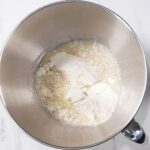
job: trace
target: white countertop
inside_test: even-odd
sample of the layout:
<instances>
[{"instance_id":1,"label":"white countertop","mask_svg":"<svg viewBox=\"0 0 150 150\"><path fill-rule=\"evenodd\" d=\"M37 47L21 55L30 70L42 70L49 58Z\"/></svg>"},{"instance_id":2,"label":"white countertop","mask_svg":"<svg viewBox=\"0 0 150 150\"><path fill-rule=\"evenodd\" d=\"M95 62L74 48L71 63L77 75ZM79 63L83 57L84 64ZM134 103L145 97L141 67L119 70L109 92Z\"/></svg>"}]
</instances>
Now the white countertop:
<instances>
[{"instance_id":1,"label":"white countertop","mask_svg":"<svg viewBox=\"0 0 150 150\"><path fill-rule=\"evenodd\" d=\"M128 22L135 31L139 37L143 46L145 53L147 61L148 69L150 68L150 0L123 0L125 1L119 0L91 0L92 2L96 2L116 12ZM55 1L55 0L15 0L4 0L6 1L1 0L0 3L0 49L1 49L8 36L15 26L26 16L33 11L42 6ZM35 141L25 134L16 124L9 116L4 109L0 102L0 149L3 150L55 150L52 148L50 148ZM150 143L147 138L147 143L141 145L133 143L120 134L117 135L117 136L101 145L91 149L96 150L150 150ZM148 137L150 137L150 130L149 126L150 120L150 90L149 79L146 93L143 102L142 106L137 114L135 118L141 125L144 129Z\"/></svg>"}]
</instances>

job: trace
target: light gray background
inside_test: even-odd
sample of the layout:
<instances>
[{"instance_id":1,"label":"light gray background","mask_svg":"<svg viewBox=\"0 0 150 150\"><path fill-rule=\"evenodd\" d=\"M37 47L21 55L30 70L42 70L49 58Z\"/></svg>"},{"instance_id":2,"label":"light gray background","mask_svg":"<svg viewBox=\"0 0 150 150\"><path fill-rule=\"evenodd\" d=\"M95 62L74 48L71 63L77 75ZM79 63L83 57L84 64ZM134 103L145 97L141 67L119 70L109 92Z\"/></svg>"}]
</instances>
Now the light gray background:
<instances>
[{"instance_id":1,"label":"light gray background","mask_svg":"<svg viewBox=\"0 0 150 150\"><path fill-rule=\"evenodd\" d=\"M150 0L91 0L92 2L96 2L116 12L128 22L135 31L139 37L143 46L146 55L148 68L149 70L150 64ZM42 6L56 1L54 0L0 0L0 51L2 47L8 36L16 25L26 16L33 11ZM55 150L52 148L50 148L35 141L25 134L14 122L9 116L4 109L0 102L0 150ZM114 138L103 144L90 150L150 150L150 143L148 139L146 143L142 145L139 145L129 141L120 134ZM147 137L150 137L150 91L149 80L146 92L142 106L136 116L136 120L142 125L145 130Z\"/></svg>"}]
</instances>

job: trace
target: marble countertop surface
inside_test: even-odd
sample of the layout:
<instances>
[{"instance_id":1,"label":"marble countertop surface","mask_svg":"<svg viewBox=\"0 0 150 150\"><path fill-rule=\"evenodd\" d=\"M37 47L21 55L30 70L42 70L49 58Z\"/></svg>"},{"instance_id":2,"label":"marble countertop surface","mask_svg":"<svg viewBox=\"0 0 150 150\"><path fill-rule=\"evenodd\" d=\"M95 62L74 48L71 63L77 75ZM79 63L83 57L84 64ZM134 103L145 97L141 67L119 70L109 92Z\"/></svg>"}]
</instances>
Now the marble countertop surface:
<instances>
[{"instance_id":1,"label":"marble countertop surface","mask_svg":"<svg viewBox=\"0 0 150 150\"><path fill-rule=\"evenodd\" d=\"M125 1L119 0L90 0L100 4L116 12L128 22L137 34L142 44L146 56L148 68L148 74L150 75L149 71L150 65L150 6L150 0L123 0ZM33 11L40 7L55 1L55 0L14 0L4 0L6 1L1 0L0 3L0 49L2 49L4 43L11 32L18 23L26 16ZM0 104L0 150L55 150L55 149L41 144L36 141L32 139L19 128L16 124L9 116L6 112L1 103ZM150 150L150 143L148 138L150 137L150 90L149 77L148 82L146 93L144 98L143 103L135 118L141 125L144 129L147 135L147 139L145 143L141 145L133 143L124 137L123 135L119 134L117 136L101 145L90 149L93 150Z\"/></svg>"}]
</instances>

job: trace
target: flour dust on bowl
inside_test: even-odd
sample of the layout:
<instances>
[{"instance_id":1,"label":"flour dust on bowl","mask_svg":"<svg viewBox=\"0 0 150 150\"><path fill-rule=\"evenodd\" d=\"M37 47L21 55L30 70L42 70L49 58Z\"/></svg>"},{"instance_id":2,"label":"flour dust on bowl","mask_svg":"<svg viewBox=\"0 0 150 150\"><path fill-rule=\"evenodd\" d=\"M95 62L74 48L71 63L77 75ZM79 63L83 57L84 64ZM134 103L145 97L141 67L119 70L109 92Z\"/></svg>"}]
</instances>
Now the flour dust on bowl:
<instances>
[{"instance_id":1,"label":"flour dust on bowl","mask_svg":"<svg viewBox=\"0 0 150 150\"><path fill-rule=\"evenodd\" d=\"M52 146L63 148L83 148L93 146L101 143L109 139L122 130L125 135L127 131L134 131L130 134L139 133L138 135L134 134L134 139L130 138L139 143L144 141L144 134L143 129L138 126L138 129L133 126L138 124L133 121L129 124L139 108L142 101L145 90L147 77L147 72L144 54L137 38L135 34L129 26L117 15L111 11L99 5L88 2L58 2L42 8L28 16L14 31L7 42L1 56L0 69L0 73L1 95L4 105L11 116L22 129L37 140ZM51 107L55 100L60 102L62 106L67 103L68 113L73 103L73 114L76 119L70 122L59 116L61 113L57 112L52 115L52 112L56 112L56 107ZM110 105L110 111L107 119L97 115L99 111L104 110L100 105L96 111L91 102L91 106L85 102L94 100L96 104L102 99L107 97L108 107L114 100L116 104ZM62 97L58 100L54 99L50 101L52 97L47 91L47 87L51 87L52 84L55 96L61 95ZM99 44L104 48L100 48L96 55L91 55L95 52L93 48L87 49L93 44L92 41L96 41L97 45ZM115 86L110 88L110 83L115 81L111 79L114 75L118 82L117 87ZM63 49L63 45L68 45L73 42L77 48ZM50 103L49 107L43 107L42 98L46 101L46 106ZM90 44L82 44L86 41L91 41ZM56 78L55 73L59 75L60 81ZM88 107L83 112L83 105ZM88 116L86 110L89 106ZM114 92L115 87L117 90L117 94ZM81 57L84 51L85 57ZM115 66L113 72L111 66ZM101 65L105 62L107 65ZM53 77L54 80L48 80ZM105 89L102 95L102 89ZM56 84L52 83L56 80ZM76 115L78 111L80 115ZM89 59L90 55L93 58ZM81 106L80 102L84 103ZM45 73L47 70L49 74ZM105 61L102 61L104 57Z\"/></svg>"}]
</instances>

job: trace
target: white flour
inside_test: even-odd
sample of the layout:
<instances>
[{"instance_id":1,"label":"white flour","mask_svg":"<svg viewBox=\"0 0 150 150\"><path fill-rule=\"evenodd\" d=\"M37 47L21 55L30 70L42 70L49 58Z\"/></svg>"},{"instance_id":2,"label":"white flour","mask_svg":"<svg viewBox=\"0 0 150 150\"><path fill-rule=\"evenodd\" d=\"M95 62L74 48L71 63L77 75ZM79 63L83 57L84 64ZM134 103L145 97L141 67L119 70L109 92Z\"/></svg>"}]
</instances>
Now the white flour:
<instances>
[{"instance_id":1,"label":"white flour","mask_svg":"<svg viewBox=\"0 0 150 150\"><path fill-rule=\"evenodd\" d=\"M55 51L49 51L44 57L41 63L41 67L37 70L35 78L35 88L40 99L45 108L57 119L68 124L82 126L82 125L91 126L95 126L99 124L103 123L109 119L114 111L117 105L120 86L120 82L121 78L119 65L118 65L116 60L109 50L98 42L92 41L78 40L64 44L56 49Z\"/></svg>"}]
</instances>

